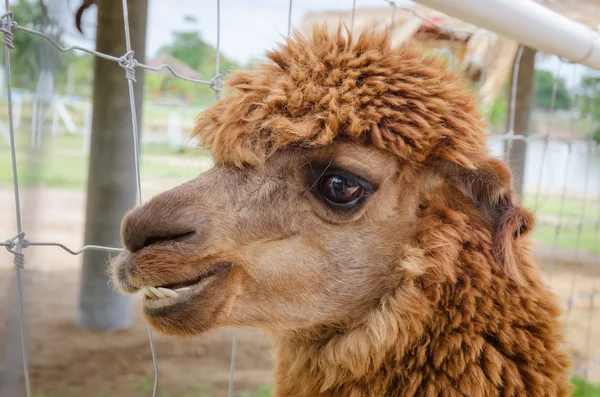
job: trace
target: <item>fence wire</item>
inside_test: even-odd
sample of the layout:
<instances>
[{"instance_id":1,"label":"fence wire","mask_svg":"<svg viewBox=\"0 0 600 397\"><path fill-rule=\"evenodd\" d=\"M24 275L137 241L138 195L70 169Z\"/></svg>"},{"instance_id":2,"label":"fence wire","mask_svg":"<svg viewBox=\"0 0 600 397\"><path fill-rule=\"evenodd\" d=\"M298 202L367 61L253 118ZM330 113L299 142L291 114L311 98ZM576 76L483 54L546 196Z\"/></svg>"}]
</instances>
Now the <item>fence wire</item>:
<instances>
[{"instance_id":1,"label":"fence wire","mask_svg":"<svg viewBox=\"0 0 600 397\"><path fill-rule=\"evenodd\" d=\"M31 397L31 387L29 374L23 297L24 293L21 273L25 266L25 249L32 246L50 246L60 248L72 255L78 255L88 250L95 250L110 253L120 252L122 248L93 245L87 245L77 249L72 249L59 242L29 241L22 229L21 205L17 165L17 155L14 128L10 62L11 49L15 49L13 40L14 34L29 34L37 36L48 42L60 52L79 51L117 63L123 68L127 80L132 120L137 203L142 203L139 163L140 150L139 128L137 124L134 88L137 68L156 72L165 70L175 77L193 83L206 85L212 89L217 100L221 97L222 86L220 38L221 22L221 0L216 0L217 9L216 72L210 80L196 79L180 74L169 63L154 67L136 61L131 45L127 0L122 0L126 53L120 56L110 55L75 45L63 46L46 33L19 25L10 7L9 0L5 0L5 13L0 16L0 31L3 35L3 42L5 49L5 76L7 92L8 126L14 193L17 234L0 243L13 255L17 278L20 332L24 379L27 397ZM565 311L564 322L568 324L574 305L585 301L589 302L588 313L589 320L585 332L585 364L573 370L574 374L582 375L586 380L591 369L600 367L600 357L591 357L593 315L596 307L598 268L597 262L600 257L600 204L595 215L588 214L592 163L593 156L600 152L596 141L585 142L587 156L582 203L577 219L565 218L565 203L567 198L569 169L574 153L574 145L581 141L574 138L572 133L569 138L552 138L552 142L560 142L567 147L567 157L560 192L560 202L557 220L540 220L538 224L553 227L549 275L551 287L561 232L574 229L576 236L574 262L579 259L584 227L592 227L595 262L592 269L590 293L576 293L577 274L572 272L567 299L563 300ZM524 47L519 45L513 71L513 79L509 100L509 121L506 133L495 138L505 145L504 155L509 159L514 141L533 142L542 141L543 145L534 198L534 210L539 207L542 181L551 152L549 146L552 127L552 117L548 122L544 133L521 135L515 134L516 89L518 84L519 63ZM454 29L432 20L411 7L400 6L391 0L382 0L390 6L388 30L394 29L398 10L406 11L449 36L449 62L452 68L456 66L455 46L458 34L473 34L474 30ZM153 397L157 395L159 376L159 369L152 329L149 325L148 332L154 371ZM235 329L232 340L228 396L233 397L237 335ZM482 87L485 80L492 48L492 34L487 32L488 37L486 53L479 78L478 87ZM558 83L563 63L568 62L561 59L554 75L550 111L553 115L556 110ZM288 0L287 33L291 33L293 25L292 20L293 0ZM353 0L350 16L350 30L354 31L357 15L356 0ZM595 82L592 86L592 109L597 100L597 88ZM589 392L586 383L585 396ZM573 134L574 123L570 123Z\"/></svg>"}]
</instances>

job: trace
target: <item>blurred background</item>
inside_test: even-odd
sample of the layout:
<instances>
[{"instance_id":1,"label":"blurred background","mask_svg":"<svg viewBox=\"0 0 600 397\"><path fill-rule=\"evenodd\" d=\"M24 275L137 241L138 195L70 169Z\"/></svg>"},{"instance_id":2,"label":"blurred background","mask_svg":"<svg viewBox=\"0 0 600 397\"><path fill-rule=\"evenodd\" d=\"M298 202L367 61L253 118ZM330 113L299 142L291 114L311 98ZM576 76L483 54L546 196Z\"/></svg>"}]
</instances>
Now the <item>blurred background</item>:
<instances>
[{"instance_id":1,"label":"blurred background","mask_svg":"<svg viewBox=\"0 0 600 397\"><path fill-rule=\"evenodd\" d=\"M493 153L511 163L520 200L537 214L534 253L548 284L562 298L576 396L600 396L600 301L598 277L600 264L600 100L596 99L598 71L545 54L471 24L411 2L374 0L221 1L218 14L217 1L169 0L128 0L131 41L136 60L153 69L167 63L177 76L167 70L153 71L137 67L134 87L140 149L141 200L191 179L212 166L210 154L196 149L189 137L195 117L215 101L215 86L208 83L219 73L224 80L231 70L256 67L265 51L284 39L291 25L306 34L314 23L345 21L356 32L373 25L389 29L394 43L417 39L463 74L478 97L490 133L489 144ZM14 49L10 50L12 118L16 148L22 229L28 241L60 243L76 251L86 243L119 248L119 224L123 213L136 204L134 145L127 78L119 62L67 47L75 46L119 58L126 53L122 3L118 0L11 0L9 6L19 27L43 33L44 37L13 28ZM24 249L26 261L22 274L26 346L32 395L39 397L102 396L151 396L154 372L146 325L141 315L140 297L126 298L113 293L105 274L108 253L91 249L75 256L57 246L31 246ZM159 396L224 396L228 394L231 360L232 330L224 330L196 339L183 340L155 335L159 369ZM25 396L17 276L12 253L0 249L0 397ZM267 339L258 333L239 329L235 359L234 396L270 396L272 363ZM5 52L2 52L0 83L0 241L8 240L18 232L11 155ZM539 1L546 7L595 29L600 22L600 1L570 0L566 1ZM76 15L81 14L79 31Z\"/></svg>"}]
</instances>

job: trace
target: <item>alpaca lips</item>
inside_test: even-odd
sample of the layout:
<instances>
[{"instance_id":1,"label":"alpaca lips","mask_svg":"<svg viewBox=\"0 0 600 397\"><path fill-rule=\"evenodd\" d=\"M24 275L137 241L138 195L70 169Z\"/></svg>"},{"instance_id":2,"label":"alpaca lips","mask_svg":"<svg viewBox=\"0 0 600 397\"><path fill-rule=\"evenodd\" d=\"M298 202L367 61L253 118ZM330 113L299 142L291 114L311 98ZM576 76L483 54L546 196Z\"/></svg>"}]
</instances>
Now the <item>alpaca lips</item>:
<instances>
[{"instance_id":1,"label":"alpaca lips","mask_svg":"<svg viewBox=\"0 0 600 397\"><path fill-rule=\"evenodd\" d=\"M159 301L163 302L173 300L200 292L205 285L215 276L222 272L225 267L229 267L229 263L222 263L214 266L206 272L194 279L184 282L174 283L156 287L152 286L145 286L140 289L147 299L147 301ZM183 299L177 299L180 301Z\"/></svg>"}]
</instances>

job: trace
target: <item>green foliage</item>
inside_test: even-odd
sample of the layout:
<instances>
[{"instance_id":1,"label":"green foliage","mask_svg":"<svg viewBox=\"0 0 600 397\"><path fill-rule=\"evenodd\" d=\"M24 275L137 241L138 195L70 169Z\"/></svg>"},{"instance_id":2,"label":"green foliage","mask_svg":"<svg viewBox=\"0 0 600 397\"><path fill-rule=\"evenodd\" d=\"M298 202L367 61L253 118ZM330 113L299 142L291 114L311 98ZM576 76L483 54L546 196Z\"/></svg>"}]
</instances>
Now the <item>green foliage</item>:
<instances>
[{"instance_id":1,"label":"green foliage","mask_svg":"<svg viewBox=\"0 0 600 397\"><path fill-rule=\"evenodd\" d=\"M597 126L600 122L600 98L597 97L600 95L600 77L597 75L589 75L582 78L581 85L582 89L580 94L581 112L583 117L591 116L596 122ZM596 142L600 143L600 127L592 132L592 137Z\"/></svg>"},{"instance_id":2,"label":"green foliage","mask_svg":"<svg viewBox=\"0 0 600 397\"><path fill-rule=\"evenodd\" d=\"M78 56L72 52L61 53L45 39L19 31L15 31L13 40L15 48L11 50L11 83L18 88L35 89L40 71L44 68L52 71L55 79L55 86L59 91L66 86L68 66L73 64L75 76L74 83L77 93L81 92L81 87L88 88L93 76L93 68L91 56ZM61 40L63 32L59 25L48 16L44 2L31 0L18 0L11 8L14 13L14 19L22 26L46 33L58 43L64 45Z\"/></svg>"},{"instance_id":3,"label":"green foliage","mask_svg":"<svg viewBox=\"0 0 600 397\"><path fill-rule=\"evenodd\" d=\"M153 388L153 382L149 379L144 376L139 379L138 384L138 390L142 392L148 392L152 390Z\"/></svg>"},{"instance_id":4,"label":"green foliage","mask_svg":"<svg viewBox=\"0 0 600 397\"><path fill-rule=\"evenodd\" d=\"M600 128L594 132L593 137L591 138L599 144L600 144Z\"/></svg>"},{"instance_id":5,"label":"green foliage","mask_svg":"<svg viewBox=\"0 0 600 397\"><path fill-rule=\"evenodd\" d=\"M482 110L483 114L486 119L491 125L498 126L502 124L505 119L507 115L507 90L506 85L500 92L499 96L495 100L487 109Z\"/></svg>"},{"instance_id":6,"label":"green foliage","mask_svg":"<svg viewBox=\"0 0 600 397\"><path fill-rule=\"evenodd\" d=\"M164 46L158 52L168 54L181 61L196 70L202 73L205 79L209 79L216 74L216 50L209 44L204 41L198 31L182 31L173 33L173 41L170 45ZM224 76L231 70L238 67L236 63L225 56L221 53L220 60L220 71Z\"/></svg>"},{"instance_id":7,"label":"green foliage","mask_svg":"<svg viewBox=\"0 0 600 397\"><path fill-rule=\"evenodd\" d=\"M13 40L15 47L11 52L11 65L12 83L15 87L28 88L35 88L38 74L42 67L50 69L56 72L65 69L67 64L71 62L74 57L72 53L61 54L46 40L36 36L16 31ZM48 17L46 9L41 2L29 0L20 0L10 7L14 13L15 20L22 26L44 32L60 43L63 32L57 24Z\"/></svg>"},{"instance_id":8,"label":"green foliage","mask_svg":"<svg viewBox=\"0 0 600 397\"><path fill-rule=\"evenodd\" d=\"M173 32L173 43L163 47L158 51L161 53L166 53L185 63L194 69L199 70L201 65L216 51L213 48L202 40L198 32L193 31L191 32Z\"/></svg>"},{"instance_id":9,"label":"green foliage","mask_svg":"<svg viewBox=\"0 0 600 397\"><path fill-rule=\"evenodd\" d=\"M555 78L551 72L543 70L536 70L534 80L534 106L537 108L548 109L552 109L552 99L554 87L556 83L556 98L555 100L554 109L561 110L566 110L570 108L571 104L571 99L570 94L565 85L565 81L560 78Z\"/></svg>"},{"instance_id":10,"label":"green foliage","mask_svg":"<svg viewBox=\"0 0 600 397\"><path fill-rule=\"evenodd\" d=\"M171 44L161 47L158 53L167 54L179 60L201 73L203 79L207 80L216 75L216 49L202 39L200 32L193 30L173 32L173 40ZM207 85L190 83L171 76L148 74L148 84L147 88L152 94L153 99L168 93L185 99L188 104L205 105L214 100L214 92ZM236 62L221 54L220 59L220 73L225 77L231 70L240 67ZM184 17L186 22L195 22L191 17Z\"/></svg>"},{"instance_id":11,"label":"green foliage","mask_svg":"<svg viewBox=\"0 0 600 397\"><path fill-rule=\"evenodd\" d=\"M32 35L15 32L13 39L15 47L11 52L11 61L12 85L23 87L31 87L35 85L35 78L40 60L39 48L41 39ZM38 30L43 26L44 18L42 9L37 2L21 0L14 4L11 8L14 13L15 20L22 26Z\"/></svg>"},{"instance_id":12,"label":"green foliage","mask_svg":"<svg viewBox=\"0 0 600 397\"><path fill-rule=\"evenodd\" d=\"M555 82L557 86L556 97L554 109L559 110L566 110L571 108L571 96L566 87L564 80L555 78L552 73L544 70L535 70L534 80L533 107L541 109L552 109L552 95ZM490 124L500 126L508 115L509 97L509 82L501 90L499 95L492 104L487 109L483 109L482 112Z\"/></svg>"},{"instance_id":13,"label":"green foliage","mask_svg":"<svg viewBox=\"0 0 600 397\"><path fill-rule=\"evenodd\" d=\"M600 397L600 384L595 384L587 382L582 378L578 376L571 377L571 383L576 387L571 397Z\"/></svg>"},{"instance_id":14,"label":"green foliage","mask_svg":"<svg viewBox=\"0 0 600 397\"><path fill-rule=\"evenodd\" d=\"M252 397L271 397L272 395L272 388L269 386L263 385L265 386L260 386L252 395Z\"/></svg>"}]
</instances>

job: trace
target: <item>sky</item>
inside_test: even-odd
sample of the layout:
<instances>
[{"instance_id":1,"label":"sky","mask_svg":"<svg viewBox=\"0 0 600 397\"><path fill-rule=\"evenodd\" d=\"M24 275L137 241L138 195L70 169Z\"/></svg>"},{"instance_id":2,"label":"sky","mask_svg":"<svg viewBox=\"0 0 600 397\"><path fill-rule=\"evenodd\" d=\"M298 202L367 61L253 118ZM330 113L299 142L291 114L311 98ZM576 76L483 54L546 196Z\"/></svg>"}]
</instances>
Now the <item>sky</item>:
<instances>
[{"instance_id":1,"label":"sky","mask_svg":"<svg viewBox=\"0 0 600 397\"><path fill-rule=\"evenodd\" d=\"M243 64L254 57L260 56L277 41L287 34L289 5L289 0L221 0L221 24L220 28L221 48L226 56ZM217 0L149 0L149 12L147 46L148 57L154 56L160 47L171 42L172 31L198 29L205 40L214 46L217 40ZM341 10L350 10L356 1L356 7L390 7L384 0L294 0L292 6L292 25L298 25L305 14L312 11ZM85 15L87 40L82 40L80 34L71 27L64 40L73 44L92 46L94 34L93 25L97 11L95 8ZM81 0L59 0L66 3L67 9L76 10ZM192 16L198 21L194 24L186 23L184 19L187 15ZM403 2L397 0L397 5Z\"/></svg>"},{"instance_id":2,"label":"sky","mask_svg":"<svg viewBox=\"0 0 600 397\"><path fill-rule=\"evenodd\" d=\"M221 52L242 65L253 58L262 56L266 49L271 48L287 34L288 24L289 0L220 0L220 28ZM199 30L204 40L215 46L217 41L217 0L149 0L147 44L147 59L152 58L162 46L171 43L173 32L180 30ZM95 47L94 41L96 16L98 11L95 5L84 13L84 35L75 30L73 15L83 0L46 0L51 13L57 16L66 32L62 39L68 44L80 45L91 49ZM330 10L337 11L351 10L355 1L357 8L370 7L390 7L385 0L292 0L292 25L299 25L303 17L309 12ZM577 85L585 68L563 63L560 68L560 75L566 80L568 87ZM546 57L537 63L536 67L549 70L555 73L559 70L557 57ZM185 16L194 16L195 23L185 22ZM396 0L396 5L409 4L410 1Z\"/></svg>"}]
</instances>

